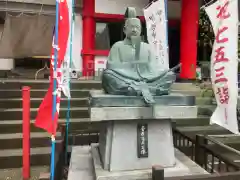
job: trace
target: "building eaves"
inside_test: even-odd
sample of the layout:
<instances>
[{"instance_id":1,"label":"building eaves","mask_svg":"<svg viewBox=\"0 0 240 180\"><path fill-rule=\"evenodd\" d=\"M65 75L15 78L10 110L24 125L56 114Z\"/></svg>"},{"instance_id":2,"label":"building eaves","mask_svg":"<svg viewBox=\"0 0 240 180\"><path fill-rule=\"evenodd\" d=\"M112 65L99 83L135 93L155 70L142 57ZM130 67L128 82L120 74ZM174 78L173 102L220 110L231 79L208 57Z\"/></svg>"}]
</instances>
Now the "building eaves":
<instances>
[{"instance_id":1,"label":"building eaves","mask_svg":"<svg viewBox=\"0 0 240 180\"><path fill-rule=\"evenodd\" d=\"M1 14L5 13L6 12L11 12L22 13L20 12L34 14L39 13L49 15L54 15L55 13L55 0L0 0L0 10ZM75 11L76 13L80 13L82 8L82 2L80 1L75 1L77 2L75 5Z\"/></svg>"}]
</instances>

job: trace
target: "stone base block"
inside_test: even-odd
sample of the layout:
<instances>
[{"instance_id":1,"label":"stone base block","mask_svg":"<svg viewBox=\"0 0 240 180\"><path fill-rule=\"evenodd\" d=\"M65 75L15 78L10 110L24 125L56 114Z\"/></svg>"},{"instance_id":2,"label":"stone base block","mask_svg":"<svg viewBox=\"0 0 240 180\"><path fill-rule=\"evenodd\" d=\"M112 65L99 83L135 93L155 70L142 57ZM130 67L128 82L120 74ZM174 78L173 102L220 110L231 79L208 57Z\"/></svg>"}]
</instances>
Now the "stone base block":
<instances>
[{"instance_id":1,"label":"stone base block","mask_svg":"<svg viewBox=\"0 0 240 180\"><path fill-rule=\"evenodd\" d=\"M159 105L155 105L152 107L93 107L89 108L90 117L90 121L99 121L120 120L125 120L146 119L170 119L168 118L174 119L172 118L178 119L197 118L198 110L197 106L171 106Z\"/></svg>"},{"instance_id":2,"label":"stone base block","mask_svg":"<svg viewBox=\"0 0 240 180\"><path fill-rule=\"evenodd\" d=\"M103 124L102 131L100 132L99 147L102 163L103 161L103 169L113 171L132 170L145 169L151 168L155 164L161 165L163 167L171 167L175 165L175 159L173 142L172 133L171 121L166 119L164 120L146 120L124 121L110 121ZM138 132L142 125L145 129L144 133L141 137L142 131ZM145 139L142 142L141 139Z\"/></svg>"}]
</instances>

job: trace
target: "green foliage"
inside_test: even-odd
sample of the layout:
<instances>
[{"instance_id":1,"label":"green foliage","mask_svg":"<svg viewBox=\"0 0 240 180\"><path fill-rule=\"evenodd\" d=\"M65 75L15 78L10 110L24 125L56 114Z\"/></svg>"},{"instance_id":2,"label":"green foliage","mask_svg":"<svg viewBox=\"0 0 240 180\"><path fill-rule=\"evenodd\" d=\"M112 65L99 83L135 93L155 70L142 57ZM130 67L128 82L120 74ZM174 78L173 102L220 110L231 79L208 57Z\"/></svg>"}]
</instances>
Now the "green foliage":
<instances>
[{"instance_id":1,"label":"green foliage","mask_svg":"<svg viewBox=\"0 0 240 180\"><path fill-rule=\"evenodd\" d=\"M200 10L199 27L199 44L200 46L209 47L209 46L212 47L214 40L215 37L214 36L213 27L212 29L211 23L209 19L207 14L204 9L202 9Z\"/></svg>"},{"instance_id":2,"label":"green foliage","mask_svg":"<svg viewBox=\"0 0 240 180\"><path fill-rule=\"evenodd\" d=\"M212 26L211 27L211 23L205 10L203 9L200 10L199 25L199 33L198 44L200 47L207 48L212 48L215 38ZM240 58L240 38L238 35L238 55Z\"/></svg>"}]
</instances>

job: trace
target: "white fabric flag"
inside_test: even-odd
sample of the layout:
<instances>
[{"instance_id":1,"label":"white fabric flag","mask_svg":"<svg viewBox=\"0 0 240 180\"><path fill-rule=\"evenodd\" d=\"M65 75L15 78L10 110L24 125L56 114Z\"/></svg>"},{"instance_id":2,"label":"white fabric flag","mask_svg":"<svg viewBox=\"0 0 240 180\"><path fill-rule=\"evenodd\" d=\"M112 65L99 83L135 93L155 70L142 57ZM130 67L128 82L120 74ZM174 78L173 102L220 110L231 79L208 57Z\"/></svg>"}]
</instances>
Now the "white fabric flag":
<instances>
[{"instance_id":1,"label":"white fabric flag","mask_svg":"<svg viewBox=\"0 0 240 180\"><path fill-rule=\"evenodd\" d=\"M213 27L215 35L215 41L213 47L211 59L211 75L212 85L217 103L217 107L212 116L210 122L212 124L217 124L223 127L236 134L239 134L236 108L237 110L238 88L237 84L238 80L238 16L238 0L219 0L211 5L205 8Z\"/></svg>"},{"instance_id":2,"label":"white fabric flag","mask_svg":"<svg viewBox=\"0 0 240 180\"><path fill-rule=\"evenodd\" d=\"M70 63L70 59L72 55L72 41L71 36L73 36L72 33L74 33L73 30L73 14L72 1L74 0L67 0L69 16L69 31L67 48L64 60L61 67L62 74L61 85L62 90L64 94L67 98L71 98L70 87L69 88L69 83L71 76L70 77L71 71L70 67L71 67Z\"/></svg>"},{"instance_id":3,"label":"white fabric flag","mask_svg":"<svg viewBox=\"0 0 240 180\"><path fill-rule=\"evenodd\" d=\"M145 19L146 21L147 33L148 41L151 47L152 51L155 55L159 63L156 66L161 70L169 69L169 61L168 46L168 42L167 15L166 17L167 12L166 7L165 0L159 0L157 1L152 3L150 6L143 10Z\"/></svg>"}]
</instances>

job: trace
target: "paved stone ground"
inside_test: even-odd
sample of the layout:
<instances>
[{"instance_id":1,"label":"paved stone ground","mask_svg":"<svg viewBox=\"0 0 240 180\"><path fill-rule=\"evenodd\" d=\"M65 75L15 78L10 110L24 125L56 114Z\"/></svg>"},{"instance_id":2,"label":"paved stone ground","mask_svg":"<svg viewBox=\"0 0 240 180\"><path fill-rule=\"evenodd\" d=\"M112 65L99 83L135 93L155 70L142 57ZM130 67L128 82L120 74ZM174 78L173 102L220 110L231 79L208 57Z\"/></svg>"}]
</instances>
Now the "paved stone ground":
<instances>
[{"instance_id":1,"label":"paved stone ground","mask_svg":"<svg viewBox=\"0 0 240 180\"><path fill-rule=\"evenodd\" d=\"M22 180L22 169L4 169L6 170L2 169L4 170L0 170L0 180ZM31 169L31 176L30 180L38 180L40 173L48 172L49 171L49 167L35 167Z\"/></svg>"}]
</instances>

